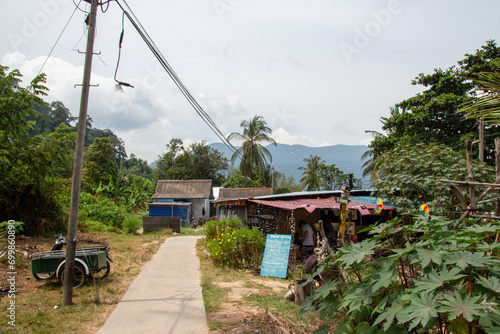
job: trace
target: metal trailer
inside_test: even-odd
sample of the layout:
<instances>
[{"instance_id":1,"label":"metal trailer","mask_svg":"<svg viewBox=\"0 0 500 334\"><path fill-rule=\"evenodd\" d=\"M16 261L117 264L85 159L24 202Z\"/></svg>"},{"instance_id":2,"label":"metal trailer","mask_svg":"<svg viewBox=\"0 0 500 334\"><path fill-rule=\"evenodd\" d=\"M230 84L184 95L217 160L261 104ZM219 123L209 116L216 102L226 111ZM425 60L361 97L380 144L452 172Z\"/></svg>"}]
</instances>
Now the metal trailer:
<instances>
[{"instance_id":1,"label":"metal trailer","mask_svg":"<svg viewBox=\"0 0 500 334\"><path fill-rule=\"evenodd\" d=\"M76 249L73 279L73 287L77 288L85 284L86 280L89 275L96 279L102 279L108 276L110 271L110 262L114 262L109 253L110 248L106 245L81 248ZM64 279L64 271L66 259L66 251L62 250L52 250L50 251L36 253L32 255L32 274L36 279L41 280L57 278L62 286Z\"/></svg>"}]
</instances>

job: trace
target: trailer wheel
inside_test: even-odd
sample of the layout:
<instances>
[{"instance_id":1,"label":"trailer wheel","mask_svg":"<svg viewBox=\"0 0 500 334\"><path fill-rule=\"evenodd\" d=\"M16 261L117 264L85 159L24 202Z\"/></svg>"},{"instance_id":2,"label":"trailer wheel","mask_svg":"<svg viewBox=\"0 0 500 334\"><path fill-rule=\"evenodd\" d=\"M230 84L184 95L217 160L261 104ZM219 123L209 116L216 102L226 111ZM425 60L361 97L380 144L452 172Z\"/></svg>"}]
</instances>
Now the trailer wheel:
<instances>
[{"instance_id":1,"label":"trailer wheel","mask_svg":"<svg viewBox=\"0 0 500 334\"><path fill-rule=\"evenodd\" d=\"M52 278L54 278L56 275L56 273L40 273L38 274L33 274L34 278L38 280L46 280Z\"/></svg>"},{"instance_id":2,"label":"trailer wheel","mask_svg":"<svg viewBox=\"0 0 500 334\"><path fill-rule=\"evenodd\" d=\"M108 259L106 262L106 266L100 269L94 270L91 272L93 276L93 278L98 279L103 279L109 275L110 271L110 264Z\"/></svg>"},{"instance_id":3,"label":"trailer wheel","mask_svg":"<svg viewBox=\"0 0 500 334\"><path fill-rule=\"evenodd\" d=\"M85 269L81 263L77 262L75 262L75 263L72 282L73 286L73 288L77 288L80 287L85 284L86 280L86 276ZM64 279L65 263L61 265L60 266L57 274L60 284L63 285Z\"/></svg>"}]
</instances>

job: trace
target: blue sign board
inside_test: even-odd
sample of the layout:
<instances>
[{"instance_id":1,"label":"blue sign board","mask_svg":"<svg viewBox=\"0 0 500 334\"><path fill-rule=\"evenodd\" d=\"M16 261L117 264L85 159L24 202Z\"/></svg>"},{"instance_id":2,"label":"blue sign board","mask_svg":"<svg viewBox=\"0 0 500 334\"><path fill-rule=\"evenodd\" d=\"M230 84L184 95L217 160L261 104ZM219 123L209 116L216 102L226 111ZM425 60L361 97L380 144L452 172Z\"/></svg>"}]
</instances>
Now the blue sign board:
<instances>
[{"instance_id":1,"label":"blue sign board","mask_svg":"<svg viewBox=\"0 0 500 334\"><path fill-rule=\"evenodd\" d=\"M291 235L287 235L267 234L265 249L261 269L261 276L268 276L285 278L287 273L289 255L291 239Z\"/></svg>"}]
</instances>

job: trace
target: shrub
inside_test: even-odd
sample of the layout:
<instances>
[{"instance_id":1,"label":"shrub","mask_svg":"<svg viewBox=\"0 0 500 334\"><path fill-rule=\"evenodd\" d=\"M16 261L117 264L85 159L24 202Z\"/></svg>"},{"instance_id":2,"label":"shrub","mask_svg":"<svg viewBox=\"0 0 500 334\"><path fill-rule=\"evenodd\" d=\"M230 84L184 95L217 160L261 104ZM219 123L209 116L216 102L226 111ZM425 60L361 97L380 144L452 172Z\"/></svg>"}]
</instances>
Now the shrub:
<instances>
[{"instance_id":1,"label":"shrub","mask_svg":"<svg viewBox=\"0 0 500 334\"><path fill-rule=\"evenodd\" d=\"M430 220L414 214L414 221L406 226L398 219L367 228L373 237L364 241L344 246L321 264L320 268L313 276L329 273L334 276L314 292L301 307L298 315L317 310L322 318L342 317L342 324L336 332L343 333L497 333L500 328L500 317L497 307L500 300L500 247L494 238L500 231L500 223L496 221L484 222L467 220L469 227L451 228L455 222L439 217Z\"/></svg>"},{"instance_id":2,"label":"shrub","mask_svg":"<svg viewBox=\"0 0 500 334\"><path fill-rule=\"evenodd\" d=\"M104 232L108 232L123 233L124 231L115 226L107 225L101 222L92 220L86 220L83 224L84 228L86 232L99 232L103 231Z\"/></svg>"},{"instance_id":3,"label":"shrub","mask_svg":"<svg viewBox=\"0 0 500 334\"><path fill-rule=\"evenodd\" d=\"M240 218L235 217L231 217L219 220L212 220L206 223L205 226L207 240L213 240L217 238L228 228L234 229L235 230L244 226Z\"/></svg>"},{"instance_id":4,"label":"shrub","mask_svg":"<svg viewBox=\"0 0 500 334\"><path fill-rule=\"evenodd\" d=\"M260 265L265 247L264 239L261 232L256 228L250 229L242 224L241 220L237 218L229 218L218 221L210 221L205 225L207 236L207 247L214 263L218 265L236 269L245 268L252 268Z\"/></svg>"},{"instance_id":5,"label":"shrub","mask_svg":"<svg viewBox=\"0 0 500 334\"><path fill-rule=\"evenodd\" d=\"M124 209L116 205L113 201L106 197L97 197L87 193L81 193L80 200L79 216L86 222L91 220L91 222L83 224L88 228L96 228L104 226L107 226L108 230L115 228L119 230L122 228L126 215L126 213ZM101 224L95 224L95 222L99 222Z\"/></svg>"},{"instance_id":6,"label":"shrub","mask_svg":"<svg viewBox=\"0 0 500 334\"><path fill-rule=\"evenodd\" d=\"M141 225L142 223L142 219L136 214L128 214L125 218L123 225L123 229L125 233L131 233L135 234Z\"/></svg>"}]
</instances>

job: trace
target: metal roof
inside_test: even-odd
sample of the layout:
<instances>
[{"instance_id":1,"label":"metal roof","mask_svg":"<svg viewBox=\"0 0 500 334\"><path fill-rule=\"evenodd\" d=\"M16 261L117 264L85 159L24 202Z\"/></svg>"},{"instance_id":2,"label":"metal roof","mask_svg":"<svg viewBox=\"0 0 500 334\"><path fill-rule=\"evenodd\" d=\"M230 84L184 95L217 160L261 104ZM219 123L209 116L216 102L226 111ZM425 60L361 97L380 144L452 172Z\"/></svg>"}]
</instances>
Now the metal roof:
<instances>
[{"instance_id":1,"label":"metal roof","mask_svg":"<svg viewBox=\"0 0 500 334\"><path fill-rule=\"evenodd\" d=\"M235 200L246 199L250 197L256 197L270 195L272 194L272 188L219 188L219 195L217 201L222 201Z\"/></svg>"},{"instance_id":2,"label":"metal roof","mask_svg":"<svg viewBox=\"0 0 500 334\"><path fill-rule=\"evenodd\" d=\"M152 198L157 200L160 199L206 199L213 198L212 189L212 180L159 180L157 184L156 191Z\"/></svg>"},{"instance_id":3,"label":"metal roof","mask_svg":"<svg viewBox=\"0 0 500 334\"><path fill-rule=\"evenodd\" d=\"M334 197L325 198L305 199L306 198L287 200L265 200L259 199L250 199L247 201L254 203L273 207L280 208L286 210L295 210L303 208L310 212L317 208L320 209L340 209L341 205L342 204L338 203ZM352 201L348 203L347 208L349 210L356 210L358 206L363 206L370 210L374 210L377 206L373 204L368 204ZM393 207L384 206L383 209L386 210L394 210Z\"/></svg>"}]
</instances>

